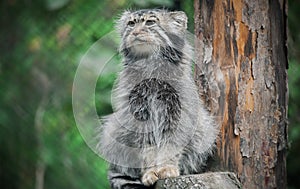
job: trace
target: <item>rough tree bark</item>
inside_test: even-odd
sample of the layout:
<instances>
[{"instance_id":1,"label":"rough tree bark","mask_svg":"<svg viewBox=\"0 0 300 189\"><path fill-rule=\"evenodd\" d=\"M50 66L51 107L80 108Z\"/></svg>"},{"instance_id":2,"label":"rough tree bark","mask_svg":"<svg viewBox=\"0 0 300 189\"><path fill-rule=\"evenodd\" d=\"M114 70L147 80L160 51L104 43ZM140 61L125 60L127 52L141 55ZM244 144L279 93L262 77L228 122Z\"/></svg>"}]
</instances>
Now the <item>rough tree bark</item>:
<instances>
[{"instance_id":1,"label":"rough tree bark","mask_svg":"<svg viewBox=\"0 0 300 189\"><path fill-rule=\"evenodd\" d=\"M174 178L168 178L163 180L159 180L156 185L154 189L240 189L241 187L240 183L236 177L237 176L233 173L227 172L211 172L209 173L205 173L197 175L187 175Z\"/></svg>"},{"instance_id":2,"label":"rough tree bark","mask_svg":"<svg viewBox=\"0 0 300 189\"><path fill-rule=\"evenodd\" d=\"M281 0L214 0L195 0L195 34L197 38L195 45L196 57L195 77L203 98L209 109L216 117L220 124L220 136L218 143L219 169L236 173L244 188L251 189L260 188L286 188L286 161L287 137L287 53L286 38L287 0Z\"/></svg>"}]
</instances>

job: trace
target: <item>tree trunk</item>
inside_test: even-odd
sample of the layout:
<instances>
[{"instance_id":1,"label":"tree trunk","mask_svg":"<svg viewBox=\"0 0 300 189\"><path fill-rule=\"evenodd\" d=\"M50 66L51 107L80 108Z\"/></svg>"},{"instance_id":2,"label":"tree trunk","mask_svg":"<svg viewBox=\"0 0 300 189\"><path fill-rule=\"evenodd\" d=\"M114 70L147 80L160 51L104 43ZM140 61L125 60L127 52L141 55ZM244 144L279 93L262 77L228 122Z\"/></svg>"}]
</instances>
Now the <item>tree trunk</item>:
<instances>
[{"instance_id":1,"label":"tree trunk","mask_svg":"<svg viewBox=\"0 0 300 189\"><path fill-rule=\"evenodd\" d=\"M287 138L287 58L286 33L287 25L286 21L287 1L283 0L260 0L256 1L250 0L195 0L195 34L197 38L195 45L196 58L195 79L199 87L201 95L209 109L220 124L220 136L217 143L218 149L218 169L232 171L236 173L244 188L254 189L259 188L286 188L286 160Z\"/></svg>"}]
</instances>

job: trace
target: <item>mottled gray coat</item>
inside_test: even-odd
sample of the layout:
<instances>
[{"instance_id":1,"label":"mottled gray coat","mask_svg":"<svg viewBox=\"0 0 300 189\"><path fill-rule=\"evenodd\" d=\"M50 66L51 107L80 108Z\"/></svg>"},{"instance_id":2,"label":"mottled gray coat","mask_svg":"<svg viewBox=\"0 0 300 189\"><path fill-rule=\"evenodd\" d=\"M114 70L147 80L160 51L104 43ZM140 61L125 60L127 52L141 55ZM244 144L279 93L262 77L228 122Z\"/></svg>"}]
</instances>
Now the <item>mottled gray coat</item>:
<instances>
[{"instance_id":1,"label":"mottled gray coat","mask_svg":"<svg viewBox=\"0 0 300 189\"><path fill-rule=\"evenodd\" d=\"M187 19L185 14L179 11L171 12L156 10L143 10L132 12L126 11L119 20L117 26L122 38L120 50L124 57L123 62L124 67L119 76L113 95L114 113L104 118L99 149L104 158L111 163L109 177L112 188L141 188L153 185L157 180L162 178L201 172L207 158L211 154L218 131L217 127L211 117L205 109L200 99L192 76L191 65L192 50L186 39L186 31Z\"/></svg>"}]
</instances>

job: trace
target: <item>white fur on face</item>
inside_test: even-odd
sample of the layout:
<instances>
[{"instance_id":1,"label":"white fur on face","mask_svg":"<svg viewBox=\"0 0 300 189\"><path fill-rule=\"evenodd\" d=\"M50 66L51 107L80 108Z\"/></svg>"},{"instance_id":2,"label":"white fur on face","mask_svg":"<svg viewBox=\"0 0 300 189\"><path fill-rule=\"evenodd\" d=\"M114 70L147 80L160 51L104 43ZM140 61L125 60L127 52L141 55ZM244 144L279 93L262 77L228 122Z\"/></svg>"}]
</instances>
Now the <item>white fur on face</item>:
<instances>
[{"instance_id":1,"label":"white fur on face","mask_svg":"<svg viewBox=\"0 0 300 189\"><path fill-rule=\"evenodd\" d=\"M156 46L151 44L144 43L142 44L137 44L133 45L131 49L132 49L132 52L138 56L140 55L140 56L153 54L155 51Z\"/></svg>"}]
</instances>

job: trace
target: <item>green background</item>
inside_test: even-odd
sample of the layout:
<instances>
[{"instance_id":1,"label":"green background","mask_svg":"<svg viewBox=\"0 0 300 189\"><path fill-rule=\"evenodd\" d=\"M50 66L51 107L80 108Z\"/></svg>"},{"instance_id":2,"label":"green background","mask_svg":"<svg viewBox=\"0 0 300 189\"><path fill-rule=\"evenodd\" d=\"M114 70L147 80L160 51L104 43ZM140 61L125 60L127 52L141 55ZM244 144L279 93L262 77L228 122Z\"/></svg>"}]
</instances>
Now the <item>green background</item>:
<instances>
[{"instance_id":1,"label":"green background","mask_svg":"<svg viewBox=\"0 0 300 189\"><path fill-rule=\"evenodd\" d=\"M29 189L34 188L39 189L36 181L43 177L42 188L76 188L80 189L84 188L103 189L109 188L106 176L106 163L87 146L81 136L76 126L72 110L72 89L75 72L82 57L95 42L113 29L114 21L125 8L137 9L142 8L163 7L173 10L183 10L189 15L189 30L193 32L193 0L135 0L129 1L119 0L3 0L0 3L0 188L15 189ZM300 172L300 58L300 27L298 23L300 12L300 2L289 0L289 120L290 124L289 131L290 148L288 158L288 174L289 188L300 188L298 176ZM116 76L111 74L101 78L96 87L96 105L99 116L109 114L112 110L110 103L110 92Z\"/></svg>"}]
</instances>

